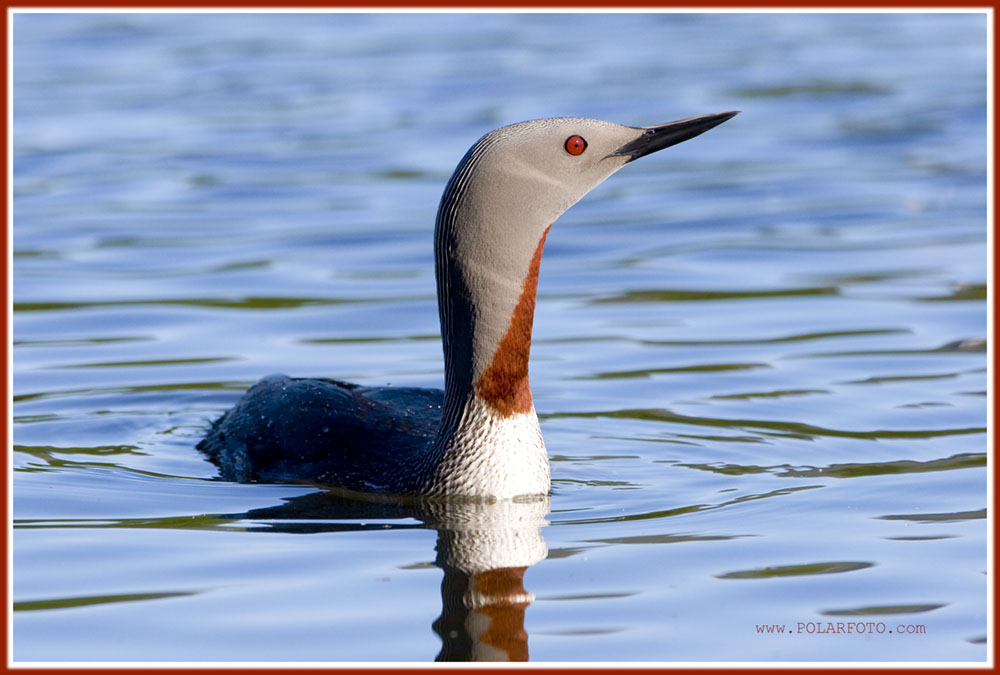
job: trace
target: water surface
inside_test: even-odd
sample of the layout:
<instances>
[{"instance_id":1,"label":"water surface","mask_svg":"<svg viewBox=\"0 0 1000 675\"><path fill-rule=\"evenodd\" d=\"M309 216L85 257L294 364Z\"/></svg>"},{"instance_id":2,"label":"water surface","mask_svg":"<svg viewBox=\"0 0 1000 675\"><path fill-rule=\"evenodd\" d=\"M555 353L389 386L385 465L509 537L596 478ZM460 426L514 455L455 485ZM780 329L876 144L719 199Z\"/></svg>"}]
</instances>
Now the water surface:
<instances>
[{"instance_id":1,"label":"water surface","mask_svg":"<svg viewBox=\"0 0 1000 675\"><path fill-rule=\"evenodd\" d=\"M987 347L986 17L981 14L339 15L21 14L14 16L13 657L19 661L407 661L512 657L544 661L983 661L987 656ZM553 491L549 504L436 510L360 503L308 486L228 484L194 448L206 426L258 378L273 372L334 377L374 385L442 386L431 246L434 213L444 183L468 146L492 127L529 118L570 115L644 125L733 108L744 113L701 137L628 166L563 216L549 235L540 280L530 380L552 463Z\"/></svg>"}]
</instances>

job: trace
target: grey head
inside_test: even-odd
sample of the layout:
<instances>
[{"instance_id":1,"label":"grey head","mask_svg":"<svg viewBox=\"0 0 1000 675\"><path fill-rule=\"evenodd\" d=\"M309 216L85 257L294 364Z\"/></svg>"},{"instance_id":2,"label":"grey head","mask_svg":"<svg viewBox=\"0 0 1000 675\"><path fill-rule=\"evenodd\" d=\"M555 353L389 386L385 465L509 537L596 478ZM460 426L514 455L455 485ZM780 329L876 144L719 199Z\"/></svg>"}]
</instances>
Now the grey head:
<instances>
[{"instance_id":1,"label":"grey head","mask_svg":"<svg viewBox=\"0 0 1000 675\"><path fill-rule=\"evenodd\" d=\"M624 165L641 157L692 138L733 117L737 111L702 116L651 127L630 127L599 120L580 118L555 118L532 120L498 128L486 134L469 150L456 171L442 200L442 210L460 209L466 212L465 223L488 223L502 217L509 227L523 228L532 225L536 233L552 224L558 216Z\"/></svg>"}]
</instances>

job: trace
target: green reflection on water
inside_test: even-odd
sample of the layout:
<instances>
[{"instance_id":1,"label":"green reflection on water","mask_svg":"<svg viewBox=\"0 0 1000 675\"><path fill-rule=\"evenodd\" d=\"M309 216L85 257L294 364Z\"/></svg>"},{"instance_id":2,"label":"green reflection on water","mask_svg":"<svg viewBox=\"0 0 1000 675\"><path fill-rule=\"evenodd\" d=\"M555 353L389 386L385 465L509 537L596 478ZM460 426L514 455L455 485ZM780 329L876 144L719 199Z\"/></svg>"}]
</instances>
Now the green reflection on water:
<instances>
[{"instance_id":1,"label":"green reflection on water","mask_svg":"<svg viewBox=\"0 0 1000 675\"><path fill-rule=\"evenodd\" d=\"M727 300L784 297L828 295L839 295L838 288L831 286L758 290L655 290L649 289L628 291L618 295L592 299L591 304L624 303L668 302Z\"/></svg>"},{"instance_id":2,"label":"green reflection on water","mask_svg":"<svg viewBox=\"0 0 1000 675\"><path fill-rule=\"evenodd\" d=\"M562 412L538 416L544 419L571 418L575 417L590 418L628 419L727 428L746 428L768 430L797 438L808 439L816 437L838 437L868 440L891 439L923 439L955 435L982 434L988 430L984 427L972 427L948 429L852 431L826 428L804 423L767 420L739 419L727 419L681 415L665 409L623 409L625 410L582 412Z\"/></svg>"},{"instance_id":3,"label":"green reflection on water","mask_svg":"<svg viewBox=\"0 0 1000 675\"><path fill-rule=\"evenodd\" d=\"M891 89L884 84L860 80L839 81L835 80L816 79L780 85L739 88L733 91L735 95L752 98L779 98L797 96L838 96L843 95L854 96L859 94L874 95L882 95L890 93Z\"/></svg>"},{"instance_id":4,"label":"green reflection on water","mask_svg":"<svg viewBox=\"0 0 1000 675\"><path fill-rule=\"evenodd\" d=\"M587 380L600 379L622 379L643 378L658 374L668 374L714 372L739 371L767 368L772 367L764 363L719 363L717 364L701 364L688 366L661 368L638 369L626 371L612 371L593 374L571 379L583 379Z\"/></svg>"},{"instance_id":5,"label":"green reflection on water","mask_svg":"<svg viewBox=\"0 0 1000 675\"><path fill-rule=\"evenodd\" d=\"M988 511L984 508L979 510L943 513L927 513L907 514L889 515L879 516L879 519L886 520L902 520L927 523L961 521L985 519Z\"/></svg>"},{"instance_id":6,"label":"green reflection on water","mask_svg":"<svg viewBox=\"0 0 1000 675\"><path fill-rule=\"evenodd\" d=\"M35 601L13 602L13 611L32 611L73 608L112 603L130 602L189 596L197 594L194 592L162 592L160 593L143 593L64 598Z\"/></svg>"},{"instance_id":7,"label":"green reflection on water","mask_svg":"<svg viewBox=\"0 0 1000 675\"><path fill-rule=\"evenodd\" d=\"M245 297L228 299L216 298L175 298L95 301L60 302L22 302L13 304L13 312L46 311L55 311L90 308L130 306L173 306L242 309L280 309L367 302L377 302L377 299L316 298L288 297Z\"/></svg>"},{"instance_id":8,"label":"green reflection on water","mask_svg":"<svg viewBox=\"0 0 1000 675\"><path fill-rule=\"evenodd\" d=\"M873 567L875 563L867 562L822 562L817 563L771 567L731 572L715 576L720 579L760 579L780 577L844 573Z\"/></svg>"},{"instance_id":9,"label":"green reflection on water","mask_svg":"<svg viewBox=\"0 0 1000 675\"><path fill-rule=\"evenodd\" d=\"M881 615L902 614L921 613L935 610L946 606L946 603L941 604L921 604L874 606L840 610L828 610L820 613L829 616L858 616Z\"/></svg>"},{"instance_id":10,"label":"green reflection on water","mask_svg":"<svg viewBox=\"0 0 1000 675\"><path fill-rule=\"evenodd\" d=\"M790 477L794 478L815 477L852 478L856 477L917 473L983 467L987 465L987 453L963 453L944 458L927 461L901 460L887 462L834 464L826 467L793 467L787 464L772 466L721 464L677 464L681 466L726 475L745 475L771 472L780 477Z\"/></svg>"}]
</instances>

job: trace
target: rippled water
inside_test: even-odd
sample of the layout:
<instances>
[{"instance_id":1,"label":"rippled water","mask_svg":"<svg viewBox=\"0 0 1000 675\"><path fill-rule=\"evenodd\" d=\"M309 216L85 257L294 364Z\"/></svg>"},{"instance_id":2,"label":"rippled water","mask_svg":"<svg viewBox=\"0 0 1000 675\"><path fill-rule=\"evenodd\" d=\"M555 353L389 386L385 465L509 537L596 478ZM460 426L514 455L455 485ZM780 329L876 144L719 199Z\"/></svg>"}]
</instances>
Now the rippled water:
<instances>
[{"instance_id":1,"label":"rippled water","mask_svg":"<svg viewBox=\"0 0 1000 675\"><path fill-rule=\"evenodd\" d=\"M579 661L984 660L987 656L987 362L986 18L983 14L339 15L20 14L14 17L14 442L13 657L19 661L417 661L503 657ZM550 504L436 508L353 502L311 487L227 484L193 447L208 423L265 374L322 375L377 385L442 385L431 251L433 216L444 183L469 144L494 126L535 117L577 115L645 125L731 108L744 113L706 135L628 166L563 216L548 238L539 289L531 379L554 472Z\"/></svg>"}]
</instances>

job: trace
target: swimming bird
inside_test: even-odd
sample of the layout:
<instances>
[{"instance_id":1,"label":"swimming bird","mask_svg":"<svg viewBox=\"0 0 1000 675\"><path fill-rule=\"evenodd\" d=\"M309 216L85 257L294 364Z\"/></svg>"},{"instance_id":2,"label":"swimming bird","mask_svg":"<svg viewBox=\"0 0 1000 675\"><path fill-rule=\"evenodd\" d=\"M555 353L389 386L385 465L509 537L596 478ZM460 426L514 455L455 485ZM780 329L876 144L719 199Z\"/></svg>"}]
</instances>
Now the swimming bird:
<instances>
[{"instance_id":1,"label":"swimming bird","mask_svg":"<svg viewBox=\"0 0 1000 675\"><path fill-rule=\"evenodd\" d=\"M308 482L361 492L400 495L505 499L549 494L549 462L529 386L528 366L539 266L549 228L562 213L628 162L692 138L734 117L736 111L699 116L656 126L634 127L585 118L556 118L532 120L498 128L481 137L464 156L446 186L437 213L434 240L436 283L444 356L445 390L363 386L330 379L268 376L251 387L232 409L216 420L198 446L219 466L222 479L247 482Z\"/></svg>"}]
</instances>

